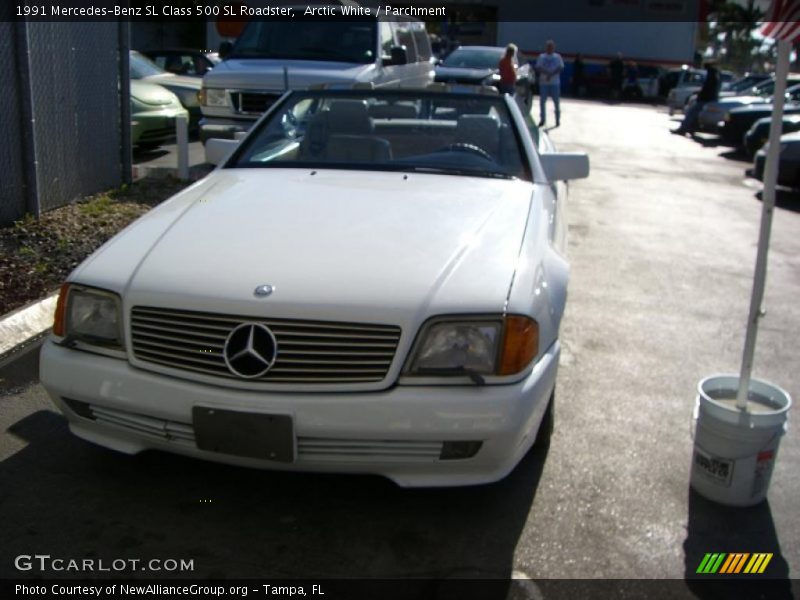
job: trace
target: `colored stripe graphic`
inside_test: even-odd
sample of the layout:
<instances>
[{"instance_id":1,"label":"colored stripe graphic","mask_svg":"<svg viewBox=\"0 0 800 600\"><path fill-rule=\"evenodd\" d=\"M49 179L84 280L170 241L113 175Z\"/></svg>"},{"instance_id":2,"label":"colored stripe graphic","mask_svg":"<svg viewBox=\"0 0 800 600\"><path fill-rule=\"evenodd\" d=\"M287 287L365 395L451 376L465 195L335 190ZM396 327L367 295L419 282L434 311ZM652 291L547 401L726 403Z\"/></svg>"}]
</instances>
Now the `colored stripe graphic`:
<instances>
[{"instance_id":1,"label":"colored stripe graphic","mask_svg":"<svg viewBox=\"0 0 800 600\"><path fill-rule=\"evenodd\" d=\"M730 555L729 560L720 572L724 574L730 574L739 573L744 566L745 562L750 555L749 553L734 553Z\"/></svg>"},{"instance_id":2,"label":"colored stripe graphic","mask_svg":"<svg viewBox=\"0 0 800 600\"><path fill-rule=\"evenodd\" d=\"M727 573L731 567L731 564L734 563L738 556L737 554L729 554L727 558L723 564L720 570L721 573Z\"/></svg>"},{"instance_id":3,"label":"colored stripe graphic","mask_svg":"<svg viewBox=\"0 0 800 600\"><path fill-rule=\"evenodd\" d=\"M773 557L773 553L706 553L696 571L699 574L762 574Z\"/></svg>"},{"instance_id":4,"label":"colored stripe graphic","mask_svg":"<svg viewBox=\"0 0 800 600\"><path fill-rule=\"evenodd\" d=\"M697 570L696 573L708 574L712 574L716 573L726 556L726 553L706 553L705 556Z\"/></svg>"},{"instance_id":5,"label":"colored stripe graphic","mask_svg":"<svg viewBox=\"0 0 800 600\"><path fill-rule=\"evenodd\" d=\"M766 567L772 559L773 555L772 553L754 553L743 573L759 574L764 573Z\"/></svg>"}]
</instances>

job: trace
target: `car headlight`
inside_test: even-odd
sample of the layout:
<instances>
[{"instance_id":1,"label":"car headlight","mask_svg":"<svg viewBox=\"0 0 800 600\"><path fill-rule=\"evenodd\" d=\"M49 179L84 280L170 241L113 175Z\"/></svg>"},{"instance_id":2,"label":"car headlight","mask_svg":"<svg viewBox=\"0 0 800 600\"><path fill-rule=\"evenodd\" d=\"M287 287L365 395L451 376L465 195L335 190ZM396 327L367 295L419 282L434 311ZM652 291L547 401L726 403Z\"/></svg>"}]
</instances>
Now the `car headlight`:
<instances>
[{"instance_id":1,"label":"car headlight","mask_svg":"<svg viewBox=\"0 0 800 600\"><path fill-rule=\"evenodd\" d=\"M228 105L227 93L225 89L207 88L203 87L199 93L200 103L205 106L212 107L227 107Z\"/></svg>"},{"instance_id":2,"label":"car headlight","mask_svg":"<svg viewBox=\"0 0 800 600\"><path fill-rule=\"evenodd\" d=\"M56 310L56 317L53 329L55 335L64 337L71 342L78 342L110 349L123 349L121 314L121 301L119 295L104 290L72 284L66 284L61 289Z\"/></svg>"},{"instance_id":3,"label":"car headlight","mask_svg":"<svg viewBox=\"0 0 800 600\"><path fill-rule=\"evenodd\" d=\"M528 366L538 353L538 323L528 317L512 315L504 317L444 318L431 320L422 330L405 373L412 376L511 375L518 373Z\"/></svg>"}]
</instances>

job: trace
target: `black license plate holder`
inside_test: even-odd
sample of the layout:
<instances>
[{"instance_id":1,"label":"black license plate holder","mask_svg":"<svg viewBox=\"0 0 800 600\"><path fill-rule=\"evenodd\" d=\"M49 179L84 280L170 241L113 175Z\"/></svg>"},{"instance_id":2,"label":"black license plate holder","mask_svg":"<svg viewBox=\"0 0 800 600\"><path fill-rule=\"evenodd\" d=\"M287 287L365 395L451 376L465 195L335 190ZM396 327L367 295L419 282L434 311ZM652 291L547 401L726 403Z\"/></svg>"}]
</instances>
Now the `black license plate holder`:
<instances>
[{"instance_id":1,"label":"black license plate holder","mask_svg":"<svg viewBox=\"0 0 800 600\"><path fill-rule=\"evenodd\" d=\"M288 415L236 411L211 407L195 406L192 413L196 444L199 449L242 457L256 458L285 463L295 462L295 440L292 416Z\"/></svg>"}]
</instances>

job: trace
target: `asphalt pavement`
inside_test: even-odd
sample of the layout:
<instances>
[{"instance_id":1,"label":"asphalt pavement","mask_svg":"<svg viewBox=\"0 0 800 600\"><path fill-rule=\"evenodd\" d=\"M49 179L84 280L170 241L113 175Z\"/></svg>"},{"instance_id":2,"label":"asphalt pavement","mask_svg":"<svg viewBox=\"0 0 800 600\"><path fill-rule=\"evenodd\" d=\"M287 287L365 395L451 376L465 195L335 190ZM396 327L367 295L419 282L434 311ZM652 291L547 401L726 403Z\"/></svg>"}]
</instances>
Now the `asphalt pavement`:
<instances>
[{"instance_id":1,"label":"asphalt pavement","mask_svg":"<svg viewBox=\"0 0 800 600\"><path fill-rule=\"evenodd\" d=\"M0 372L0 577L26 575L13 570L14 556L37 552L66 557L194 558L192 577L394 577L580 579L671 579L673 597L705 594L692 579L707 552L774 552L765 578L797 578L800 571L800 520L798 516L800 445L793 406L788 434L782 440L767 502L747 510L718 506L690 492L691 429L697 382L711 373L738 372L750 297L761 206L760 184L743 176L747 165L724 147L668 134L677 123L660 107L563 101L562 126L549 132L560 149L589 152L592 176L569 186L569 250L572 272L562 339L564 349L557 387L556 424L549 446L530 453L507 479L495 485L450 490L406 490L378 477L286 474L231 468L153 452L129 458L73 438L36 380L37 354L32 352ZM755 375L800 395L800 197L784 192L775 211L765 306L756 353ZM510 597L554 597L547 581L509 591ZM772 590L770 597L792 597L788 582ZM666 590L644 582L637 597Z\"/></svg>"}]
</instances>

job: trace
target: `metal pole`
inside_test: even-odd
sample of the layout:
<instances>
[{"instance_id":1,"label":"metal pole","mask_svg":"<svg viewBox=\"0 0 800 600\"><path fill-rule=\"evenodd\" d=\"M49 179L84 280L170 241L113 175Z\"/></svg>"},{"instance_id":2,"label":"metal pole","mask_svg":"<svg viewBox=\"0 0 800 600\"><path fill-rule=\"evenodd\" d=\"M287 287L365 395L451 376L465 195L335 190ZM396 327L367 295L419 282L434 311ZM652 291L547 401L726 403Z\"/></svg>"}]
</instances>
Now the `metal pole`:
<instances>
[{"instance_id":1,"label":"metal pole","mask_svg":"<svg viewBox=\"0 0 800 600\"><path fill-rule=\"evenodd\" d=\"M181 181L185 181L189 179L189 164L188 155L189 151L188 142L188 119L186 115L178 115L176 119L177 158L178 168L178 177Z\"/></svg>"},{"instance_id":2,"label":"metal pole","mask_svg":"<svg viewBox=\"0 0 800 600\"><path fill-rule=\"evenodd\" d=\"M762 213L754 280L737 396L737 408L742 411L746 410L752 370L759 318L761 316L767 269L767 262L772 220L774 210L780 150L780 141L785 93L791 47L790 41L779 40L772 117L769 138L769 145L764 172L762 200Z\"/></svg>"}]
</instances>

